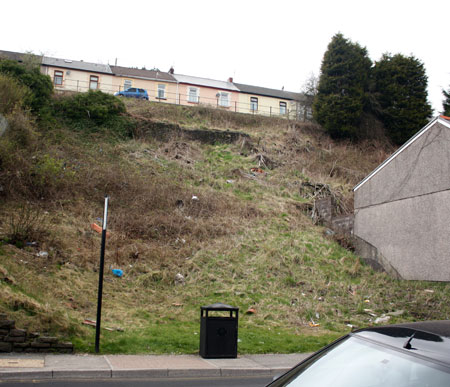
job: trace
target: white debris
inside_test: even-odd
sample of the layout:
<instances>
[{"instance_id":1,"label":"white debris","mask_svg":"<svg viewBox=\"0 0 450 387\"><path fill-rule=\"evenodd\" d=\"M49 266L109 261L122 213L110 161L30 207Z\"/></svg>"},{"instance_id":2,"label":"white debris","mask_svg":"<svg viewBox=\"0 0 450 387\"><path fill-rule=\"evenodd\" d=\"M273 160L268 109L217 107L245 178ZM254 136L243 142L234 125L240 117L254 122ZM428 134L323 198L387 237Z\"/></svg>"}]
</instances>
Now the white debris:
<instances>
[{"instance_id":1,"label":"white debris","mask_svg":"<svg viewBox=\"0 0 450 387\"><path fill-rule=\"evenodd\" d=\"M177 273L175 277L175 285L184 285L185 283L185 278L181 273Z\"/></svg>"},{"instance_id":2,"label":"white debris","mask_svg":"<svg viewBox=\"0 0 450 387\"><path fill-rule=\"evenodd\" d=\"M387 323L390 319L392 317L388 316L381 316L383 317L379 317L375 319L375 323L377 324L382 323Z\"/></svg>"}]
</instances>

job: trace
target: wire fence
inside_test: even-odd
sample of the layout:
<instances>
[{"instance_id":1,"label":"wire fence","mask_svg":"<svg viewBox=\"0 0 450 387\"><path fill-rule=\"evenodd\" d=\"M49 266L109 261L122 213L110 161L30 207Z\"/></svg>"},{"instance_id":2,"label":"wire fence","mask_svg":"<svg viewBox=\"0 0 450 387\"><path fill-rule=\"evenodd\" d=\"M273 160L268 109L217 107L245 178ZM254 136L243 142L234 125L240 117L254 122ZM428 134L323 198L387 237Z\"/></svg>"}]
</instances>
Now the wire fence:
<instances>
[{"instance_id":1,"label":"wire fence","mask_svg":"<svg viewBox=\"0 0 450 387\"><path fill-rule=\"evenodd\" d=\"M233 99L231 90L226 99L218 92L215 98L198 95L188 94L177 92L176 93L165 90L160 90L156 87L154 88L147 88L148 97L149 101L190 106L207 106L238 113L242 113L283 118L301 121L310 121L312 118L312 108L299 101L285 101L279 102L278 99L274 99L274 105L266 105L258 103L258 100L251 102L244 102ZM89 90L99 90L106 93L113 94L124 90L124 85L116 86L106 83L70 79L66 78L58 81L53 80L56 92L86 92ZM141 87L132 86L136 88L143 88ZM239 95L237 91L234 95ZM275 103L279 103L278 107Z\"/></svg>"}]
</instances>

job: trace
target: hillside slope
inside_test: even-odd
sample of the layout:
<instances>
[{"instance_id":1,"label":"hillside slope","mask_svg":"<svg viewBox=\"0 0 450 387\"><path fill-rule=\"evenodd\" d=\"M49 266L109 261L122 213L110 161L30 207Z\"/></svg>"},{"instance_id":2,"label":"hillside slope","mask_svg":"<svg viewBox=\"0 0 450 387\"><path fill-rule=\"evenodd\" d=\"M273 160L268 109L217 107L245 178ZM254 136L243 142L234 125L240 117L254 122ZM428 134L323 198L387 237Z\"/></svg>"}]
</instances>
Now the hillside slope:
<instances>
[{"instance_id":1,"label":"hillside slope","mask_svg":"<svg viewBox=\"0 0 450 387\"><path fill-rule=\"evenodd\" d=\"M93 351L93 328L81 324L86 319L95 319L100 245L100 235L91 229L91 223L101 224L104 194L110 196L102 325L113 329L103 333L102 350L106 352L194 353L198 351L199 315L200 306L220 302L240 307L239 351L250 353L304 351L314 350L354 326L371 325L379 317L389 316L391 322L421 319L449 318L450 310L448 299L449 284L397 281L364 265L352 252L343 248L312 221L309 205L318 193L308 187L323 184L349 210L352 206L352 187L385 158L391 150L387 145L334 143L318 127L279 119L249 116L200 107L195 108L126 100L128 115L132 122L132 138L116 138L105 127L86 130L81 124L69 127L57 120L45 127L29 124L36 138L32 142L16 146L9 161L2 152L2 180L0 268L0 311L15 319L17 326L63 336L72 340L79 351ZM239 131L251 137L234 143L201 143L175 134L162 141L149 137L148 130L156 121L186 128ZM114 277L110 269L123 269L123 278Z\"/></svg>"}]
</instances>

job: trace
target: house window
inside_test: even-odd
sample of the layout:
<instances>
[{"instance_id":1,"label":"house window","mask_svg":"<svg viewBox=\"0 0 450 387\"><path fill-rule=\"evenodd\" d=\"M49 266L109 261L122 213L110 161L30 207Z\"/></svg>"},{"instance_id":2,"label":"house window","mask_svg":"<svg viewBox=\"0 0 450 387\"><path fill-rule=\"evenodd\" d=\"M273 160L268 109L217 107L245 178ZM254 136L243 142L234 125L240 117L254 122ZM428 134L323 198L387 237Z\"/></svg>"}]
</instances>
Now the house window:
<instances>
[{"instance_id":1,"label":"house window","mask_svg":"<svg viewBox=\"0 0 450 387\"><path fill-rule=\"evenodd\" d=\"M54 85L57 86L62 86L63 82L63 72L61 71L54 71Z\"/></svg>"},{"instance_id":2,"label":"house window","mask_svg":"<svg viewBox=\"0 0 450 387\"><path fill-rule=\"evenodd\" d=\"M286 109L287 111L286 106L287 108L286 102L281 102L279 103L280 115L285 115L286 113Z\"/></svg>"},{"instance_id":3,"label":"house window","mask_svg":"<svg viewBox=\"0 0 450 387\"><path fill-rule=\"evenodd\" d=\"M250 100L250 110L254 112L258 110L258 98L254 97L251 97Z\"/></svg>"},{"instance_id":4,"label":"house window","mask_svg":"<svg viewBox=\"0 0 450 387\"><path fill-rule=\"evenodd\" d=\"M230 93L226 92L219 92L218 102L219 106L225 107L229 107L230 105Z\"/></svg>"},{"instance_id":5,"label":"house window","mask_svg":"<svg viewBox=\"0 0 450 387\"><path fill-rule=\"evenodd\" d=\"M162 84L158 84L158 93L157 98L160 99L166 99L165 91L166 85Z\"/></svg>"},{"instance_id":6,"label":"house window","mask_svg":"<svg viewBox=\"0 0 450 387\"><path fill-rule=\"evenodd\" d=\"M98 88L99 82L99 78L100 77L91 75L90 78L89 88L92 90L97 90Z\"/></svg>"},{"instance_id":7,"label":"house window","mask_svg":"<svg viewBox=\"0 0 450 387\"><path fill-rule=\"evenodd\" d=\"M188 90L188 102L197 103L199 103L199 89L194 87L189 87Z\"/></svg>"},{"instance_id":8,"label":"house window","mask_svg":"<svg viewBox=\"0 0 450 387\"><path fill-rule=\"evenodd\" d=\"M132 87L132 81L130 80L126 80L128 79L124 80L124 90L125 90Z\"/></svg>"}]
</instances>

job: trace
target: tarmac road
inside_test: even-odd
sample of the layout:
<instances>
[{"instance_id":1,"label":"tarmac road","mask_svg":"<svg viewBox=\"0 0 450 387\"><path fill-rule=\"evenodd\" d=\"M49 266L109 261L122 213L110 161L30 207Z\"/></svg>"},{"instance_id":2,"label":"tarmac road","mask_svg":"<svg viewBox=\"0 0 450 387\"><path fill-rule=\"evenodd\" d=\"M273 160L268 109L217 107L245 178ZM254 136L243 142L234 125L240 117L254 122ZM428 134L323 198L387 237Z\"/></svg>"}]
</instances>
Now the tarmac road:
<instances>
[{"instance_id":1,"label":"tarmac road","mask_svg":"<svg viewBox=\"0 0 450 387\"><path fill-rule=\"evenodd\" d=\"M135 380L137 379L115 380L111 379L95 380L42 380L38 381L34 380L26 381L0 381L0 387L145 387L212 387L261 387L265 386L272 381L272 377L249 377L229 378L225 377L211 378L206 378L187 378L143 379Z\"/></svg>"}]
</instances>

